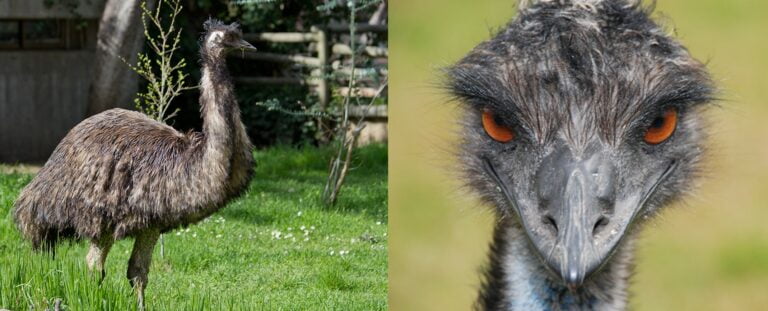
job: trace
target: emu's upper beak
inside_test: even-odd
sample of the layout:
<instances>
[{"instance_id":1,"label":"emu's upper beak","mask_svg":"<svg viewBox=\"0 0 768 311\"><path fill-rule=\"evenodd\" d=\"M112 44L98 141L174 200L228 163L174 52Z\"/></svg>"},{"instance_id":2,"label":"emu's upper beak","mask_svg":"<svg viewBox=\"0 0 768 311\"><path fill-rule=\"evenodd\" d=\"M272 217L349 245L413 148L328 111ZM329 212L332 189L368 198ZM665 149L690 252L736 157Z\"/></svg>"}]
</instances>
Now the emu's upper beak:
<instances>
[{"instance_id":1,"label":"emu's upper beak","mask_svg":"<svg viewBox=\"0 0 768 311\"><path fill-rule=\"evenodd\" d=\"M486 160L486 169L499 185L510 204L520 217L521 222L532 245L548 269L558 275L563 282L570 287L578 287L608 261L627 232L634 219L656 187L667 176L674 166L672 162L658 173L648 176L640 189L631 189L630 193L617 196L618 184L615 164L610 156L600 151L574 156L568 147L562 147L544 158L536 175L533 189L539 203L537 206L524 206L520 204L505 177L498 174L490 161Z\"/></svg>"},{"instance_id":2,"label":"emu's upper beak","mask_svg":"<svg viewBox=\"0 0 768 311\"><path fill-rule=\"evenodd\" d=\"M248 51L255 51L257 50L253 45L248 42L244 40L240 40L238 43L237 49L240 49Z\"/></svg>"}]
</instances>

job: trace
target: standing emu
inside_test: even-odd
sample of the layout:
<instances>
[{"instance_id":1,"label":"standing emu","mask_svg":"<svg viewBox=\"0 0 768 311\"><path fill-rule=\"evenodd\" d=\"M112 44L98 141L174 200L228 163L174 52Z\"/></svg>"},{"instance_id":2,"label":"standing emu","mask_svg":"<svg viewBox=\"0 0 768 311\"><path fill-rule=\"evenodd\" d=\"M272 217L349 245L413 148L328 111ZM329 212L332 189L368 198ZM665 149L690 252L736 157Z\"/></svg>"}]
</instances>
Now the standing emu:
<instances>
[{"instance_id":1,"label":"standing emu","mask_svg":"<svg viewBox=\"0 0 768 311\"><path fill-rule=\"evenodd\" d=\"M666 34L649 16L651 10L628 0L541 0L521 2L519 15L490 40L482 43L447 71L449 89L465 108L461 161L467 185L494 207L497 217L488 270L476 307L485 310L619 310L626 308L628 279L632 272L633 241L644 220L692 189L691 184L700 173L706 135L701 112L713 98L714 87L703 65L692 58L684 47Z\"/></svg>"},{"instance_id":2,"label":"standing emu","mask_svg":"<svg viewBox=\"0 0 768 311\"><path fill-rule=\"evenodd\" d=\"M53 249L59 238L85 238L91 241L86 259L89 268L98 270L104 279L104 263L113 241L129 237L136 238L128 266L127 277L138 293L139 306L143 308L143 292L147 284L152 251L161 233L202 220L221 208L229 201L242 193L251 177L253 162L251 151L252 147L242 123L231 80L225 61L226 53L236 49L254 49L251 45L241 39L242 34L236 24L226 25L213 19L205 23L206 32L201 43L202 71L200 104L204 124L202 132L181 133L140 113L119 109L113 109L88 118L73 128L60 143L39 173L23 190L15 205L14 217L21 233L32 242L35 249Z\"/></svg>"}]
</instances>

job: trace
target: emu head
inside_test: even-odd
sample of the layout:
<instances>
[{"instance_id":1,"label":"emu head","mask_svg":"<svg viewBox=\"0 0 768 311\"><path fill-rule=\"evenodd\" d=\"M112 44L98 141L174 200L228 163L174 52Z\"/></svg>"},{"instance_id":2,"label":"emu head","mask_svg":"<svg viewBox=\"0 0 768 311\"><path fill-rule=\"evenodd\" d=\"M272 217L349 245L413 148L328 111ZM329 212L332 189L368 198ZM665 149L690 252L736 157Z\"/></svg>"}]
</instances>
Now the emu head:
<instances>
[{"instance_id":1,"label":"emu head","mask_svg":"<svg viewBox=\"0 0 768 311\"><path fill-rule=\"evenodd\" d=\"M449 89L465 109L461 162L469 186L495 207L499 217L514 219L508 223L522 231L545 266L565 284L572 287L579 286L609 261L613 253L643 220L690 189L699 169L704 150L705 129L701 111L712 98L713 87L703 65L692 58L684 47L666 34L649 16L651 11L623 0L541 0L523 4L518 16L490 40L482 43L447 71Z\"/></svg>"},{"instance_id":2,"label":"emu head","mask_svg":"<svg viewBox=\"0 0 768 311\"><path fill-rule=\"evenodd\" d=\"M238 23L233 23L229 25L224 24L220 21L213 19L209 19L204 24L204 28L206 32L202 39L205 48L210 51L215 51L221 53L225 53L236 50L257 50L252 45L243 39L243 35Z\"/></svg>"}]
</instances>

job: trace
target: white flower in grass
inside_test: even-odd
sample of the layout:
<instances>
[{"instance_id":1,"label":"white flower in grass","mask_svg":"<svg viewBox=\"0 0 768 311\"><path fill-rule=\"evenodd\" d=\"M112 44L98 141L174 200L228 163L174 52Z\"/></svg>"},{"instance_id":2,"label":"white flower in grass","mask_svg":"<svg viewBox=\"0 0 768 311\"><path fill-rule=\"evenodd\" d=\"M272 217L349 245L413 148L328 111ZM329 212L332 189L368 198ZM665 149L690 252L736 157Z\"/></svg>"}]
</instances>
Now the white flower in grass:
<instances>
[{"instance_id":1,"label":"white flower in grass","mask_svg":"<svg viewBox=\"0 0 768 311\"><path fill-rule=\"evenodd\" d=\"M376 225L380 225L383 223L381 221L377 221L376 224Z\"/></svg>"},{"instance_id":2,"label":"white flower in grass","mask_svg":"<svg viewBox=\"0 0 768 311\"><path fill-rule=\"evenodd\" d=\"M297 214L298 217L301 217L303 212L302 211L298 211Z\"/></svg>"},{"instance_id":3,"label":"white flower in grass","mask_svg":"<svg viewBox=\"0 0 768 311\"><path fill-rule=\"evenodd\" d=\"M223 235L220 234L216 235L216 238L221 238L222 236Z\"/></svg>"},{"instance_id":4,"label":"white flower in grass","mask_svg":"<svg viewBox=\"0 0 768 311\"><path fill-rule=\"evenodd\" d=\"M271 235L273 239L277 239L278 240L282 238L282 232L281 232L277 230L272 230Z\"/></svg>"},{"instance_id":5,"label":"white flower in grass","mask_svg":"<svg viewBox=\"0 0 768 311\"><path fill-rule=\"evenodd\" d=\"M331 250L330 253L330 254L332 257L335 253L335 251Z\"/></svg>"}]
</instances>

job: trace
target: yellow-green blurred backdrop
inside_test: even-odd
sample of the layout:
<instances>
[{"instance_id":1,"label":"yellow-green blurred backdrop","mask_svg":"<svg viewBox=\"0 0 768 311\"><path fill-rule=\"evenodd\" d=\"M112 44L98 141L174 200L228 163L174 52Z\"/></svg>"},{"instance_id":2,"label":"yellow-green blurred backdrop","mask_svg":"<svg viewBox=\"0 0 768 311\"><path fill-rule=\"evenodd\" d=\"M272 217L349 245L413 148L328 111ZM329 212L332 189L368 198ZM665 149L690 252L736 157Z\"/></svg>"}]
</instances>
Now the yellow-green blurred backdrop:
<instances>
[{"instance_id":1,"label":"yellow-green blurred backdrop","mask_svg":"<svg viewBox=\"0 0 768 311\"><path fill-rule=\"evenodd\" d=\"M633 280L631 304L633 310L768 310L768 2L760 0L658 0L656 13L662 22L675 28L678 36L697 58L706 62L723 90L721 107L710 111L715 135L712 139L713 151L708 178L695 196L688 199L686 204L669 208L656 222L646 227L638 249L636 274ZM451 64L515 15L515 0L390 0L391 59L390 108L390 308L394 310L467 310L474 301L491 231L492 214L461 189L452 174L450 154L455 137L457 109L439 89L439 68Z\"/></svg>"}]
</instances>

